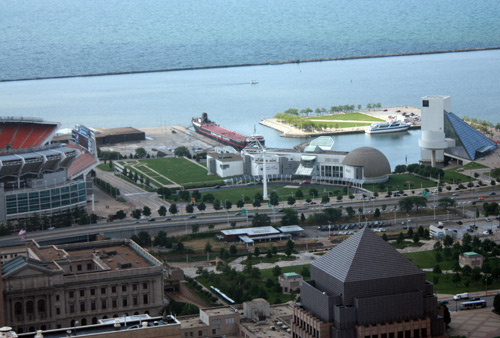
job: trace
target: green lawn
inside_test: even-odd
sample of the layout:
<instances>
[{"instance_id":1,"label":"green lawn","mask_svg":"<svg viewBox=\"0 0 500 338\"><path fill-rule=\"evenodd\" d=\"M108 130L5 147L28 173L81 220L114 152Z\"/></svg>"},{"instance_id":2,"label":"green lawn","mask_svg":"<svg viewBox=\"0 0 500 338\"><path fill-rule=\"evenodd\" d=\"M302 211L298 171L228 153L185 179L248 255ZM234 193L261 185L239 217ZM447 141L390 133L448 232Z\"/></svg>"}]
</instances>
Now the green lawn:
<instances>
[{"instance_id":1,"label":"green lawn","mask_svg":"<svg viewBox=\"0 0 500 338\"><path fill-rule=\"evenodd\" d=\"M327 128L346 128L361 127L365 127L371 125L371 123L355 122L319 122L315 121L313 122L315 126L315 127L319 129L321 127L326 124Z\"/></svg>"},{"instance_id":2,"label":"green lawn","mask_svg":"<svg viewBox=\"0 0 500 338\"><path fill-rule=\"evenodd\" d=\"M403 255L419 267L423 269L426 268L434 268L434 266L438 264L435 260L435 251L431 250L424 251L409 253L404 253ZM439 265L442 270L452 270L455 262L449 261L441 261ZM441 255L443 255L442 253L441 251Z\"/></svg>"},{"instance_id":3,"label":"green lawn","mask_svg":"<svg viewBox=\"0 0 500 338\"><path fill-rule=\"evenodd\" d=\"M481 169L488 168L488 166L475 162L471 162L467 164L462 167L467 170Z\"/></svg>"},{"instance_id":4,"label":"green lawn","mask_svg":"<svg viewBox=\"0 0 500 338\"><path fill-rule=\"evenodd\" d=\"M316 117L310 117L306 119L311 120L322 120L326 121L333 120L344 120L363 121L380 122L384 122L384 120L379 118L374 117L363 113L349 113L345 114L339 114L331 115Z\"/></svg>"},{"instance_id":5,"label":"green lawn","mask_svg":"<svg viewBox=\"0 0 500 338\"><path fill-rule=\"evenodd\" d=\"M104 164L105 163L101 163L96 167L104 171L109 172L113 172L114 170L114 168L110 168L108 163Z\"/></svg>"},{"instance_id":6,"label":"green lawn","mask_svg":"<svg viewBox=\"0 0 500 338\"><path fill-rule=\"evenodd\" d=\"M393 248L402 249L410 246L413 247L419 247L423 245L423 243L416 243L410 240L406 240L401 243L398 243L394 241L390 242L391 246L395 247Z\"/></svg>"},{"instance_id":7,"label":"green lawn","mask_svg":"<svg viewBox=\"0 0 500 338\"><path fill-rule=\"evenodd\" d=\"M296 260L297 257L292 255L291 256L279 255L273 255L273 256L269 258L264 255L260 255L259 257L252 256L251 262L252 264L267 263L274 263L278 261L291 261ZM248 263L248 259L246 259L241 262L241 264L246 264Z\"/></svg>"},{"instance_id":8,"label":"green lawn","mask_svg":"<svg viewBox=\"0 0 500 338\"><path fill-rule=\"evenodd\" d=\"M249 201L244 203L252 203L254 197L256 193L263 193L263 186L260 184L240 188L217 190L210 191L215 197L221 201L228 200L235 204L239 200L244 200L247 196ZM294 188L288 188L284 185L276 185L268 185L268 195L273 191L277 193L281 202L286 202L289 196L294 196L299 187ZM319 196L313 196L316 198L320 197L326 194L330 191L330 202L336 201L336 197L331 193L335 193L338 191L342 191L342 189L327 188L325 193L323 188L316 188ZM309 193L310 188L306 187L300 187L300 189L304 195L303 199L312 198L312 197Z\"/></svg>"},{"instance_id":9,"label":"green lawn","mask_svg":"<svg viewBox=\"0 0 500 338\"><path fill-rule=\"evenodd\" d=\"M387 192L388 189L392 191L405 190L411 189L410 190L422 188L427 188L436 187L437 183L411 174L391 174L388 182L376 185L372 185L368 184L364 185L364 188L371 191L376 191L380 194Z\"/></svg>"},{"instance_id":10,"label":"green lawn","mask_svg":"<svg viewBox=\"0 0 500 338\"><path fill-rule=\"evenodd\" d=\"M447 183L450 184L465 183L473 181L475 179L460 173L455 170L457 169L447 169L449 170L445 170L445 175L442 181Z\"/></svg>"},{"instance_id":11,"label":"green lawn","mask_svg":"<svg viewBox=\"0 0 500 338\"><path fill-rule=\"evenodd\" d=\"M188 160L183 158L163 158L161 159L156 159L140 160L136 171L140 171L139 170L151 178L155 179L163 184L171 184L174 182L182 185L191 184L211 182L217 183L218 182L222 182L221 178L216 175L207 175L207 170L199 165L195 164ZM131 167L128 162L122 162L129 169L134 171L134 167ZM153 172L152 170L156 171L157 173Z\"/></svg>"}]
</instances>

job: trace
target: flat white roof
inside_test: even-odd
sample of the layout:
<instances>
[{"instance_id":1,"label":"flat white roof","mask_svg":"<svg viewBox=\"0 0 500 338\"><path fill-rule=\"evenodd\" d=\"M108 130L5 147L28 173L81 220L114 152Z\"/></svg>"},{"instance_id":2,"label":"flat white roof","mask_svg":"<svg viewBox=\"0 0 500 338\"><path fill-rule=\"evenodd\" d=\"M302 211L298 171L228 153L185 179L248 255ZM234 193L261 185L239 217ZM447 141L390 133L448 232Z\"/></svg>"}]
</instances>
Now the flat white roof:
<instances>
[{"instance_id":1,"label":"flat white roof","mask_svg":"<svg viewBox=\"0 0 500 338\"><path fill-rule=\"evenodd\" d=\"M284 233L293 232L300 232L304 231L304 229L297 225L291 225L287 226L283 226L277 229L280 231Z\"/></svg>"},{"instance_id":2,"label":"flat white roof","mask_svg":"<svg viewBox=\"0 0 500 338\"><path fill-rule=\"evenodd\" d=\"M269 226L264 227L244 228L240 229L222 230L221 233L226 236L231 235L237 235L258 236L267 235L278 234L281 232L270 226Z\"/></svg>"}]
</instances>

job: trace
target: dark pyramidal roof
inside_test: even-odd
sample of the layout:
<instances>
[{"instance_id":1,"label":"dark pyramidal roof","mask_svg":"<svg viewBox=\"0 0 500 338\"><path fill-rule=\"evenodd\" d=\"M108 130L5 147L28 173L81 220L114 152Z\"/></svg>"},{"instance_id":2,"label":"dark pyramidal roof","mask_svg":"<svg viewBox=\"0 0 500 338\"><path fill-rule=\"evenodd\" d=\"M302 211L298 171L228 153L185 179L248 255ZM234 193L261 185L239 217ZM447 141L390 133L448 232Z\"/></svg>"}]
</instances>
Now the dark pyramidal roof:
<instances>
[{"instance_id":1,"label":"dark pyramidal roof","mask_svg":"<svg viewBox=\"0 0 500 338\"><path fill-rule=\"evenodd\" d=\"M424 272L398 252L390 245L370 230L365 228L344 241L311 264L342 282L353 282L420 274L424 274Z\"/></svg>"}]
</instances>

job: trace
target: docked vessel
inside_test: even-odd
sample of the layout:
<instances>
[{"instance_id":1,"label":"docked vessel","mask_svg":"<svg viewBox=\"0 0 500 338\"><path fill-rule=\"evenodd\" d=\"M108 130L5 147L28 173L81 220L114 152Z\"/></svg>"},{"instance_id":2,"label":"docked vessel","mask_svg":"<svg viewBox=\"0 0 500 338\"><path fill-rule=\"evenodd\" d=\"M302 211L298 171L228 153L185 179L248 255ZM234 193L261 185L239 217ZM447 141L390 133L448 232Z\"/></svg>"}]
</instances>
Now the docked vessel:
<instances>
[{"instance_id":1,"label":"docked vessel","mask_svg":"<svg viewBox=\"0 0 500 338\"><path fill-rule=\"evenodd\" d=\"M214 122L209 120L206 113L202 113L201 117L192 119L192 124L196 132L213 139L226 145L232 146L237 150L241 150L251 143L257 141L262 145L264 145L264 137L261 135L255 134L251 136L246 136L236 132L227 129L220 126Z\"/></svg>"},{"instance_id":2,"label":"docked vessel","mask_svg":"<svg viewBox=\"0 0 500 338\"><path fill-rule=\"evenodd\" d=\"M395 121L390 121L378 123L373 123L369 126L365 128L365 133L371 134L396 132L405 131L409 129L411 125L407 123L404 123L400 121L394 120Z\"/></svg>"}]
</instances>

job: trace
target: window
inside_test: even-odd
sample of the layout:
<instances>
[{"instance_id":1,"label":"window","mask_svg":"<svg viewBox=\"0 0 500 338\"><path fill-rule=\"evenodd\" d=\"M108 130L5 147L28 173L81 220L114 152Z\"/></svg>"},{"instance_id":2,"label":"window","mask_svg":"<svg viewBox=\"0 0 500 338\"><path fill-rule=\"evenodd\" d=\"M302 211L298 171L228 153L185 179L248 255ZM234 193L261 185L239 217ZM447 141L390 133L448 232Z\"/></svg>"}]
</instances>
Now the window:
<instances>
[{"instance_id":1,"label":"window","mask_svg":"<svg viewBox=\"0 0 500 338\"><path fill-rule=\"evenodd\" d=\"M116 308L117 306L117 299L115 298L113 299L112 300L112 308Z\"/></svg>"},{"instance_id":2,"label":"window","mask_svg":"<svg viewBox=\"0 0 500 338\"><path fill-rule=\"evenodd\" d=\"M56 315L60 315L60 308L56 308Z\"/></svg>"},{"instance_id":3,"label":"window","mask_svg":"<svg viewBox=\"0 0 500 338\"><path fill-rule=\"evenodd\" d=\"M411 338L411 330L406 330L405 333L405 338Z\"/></svg>"},{"instance_id":4,"label":"window","mask_svg":"<svg viewBox=\"0 0 500 338\"><path fill-rule=\"evenodd\" d=\"M80 310L81 312L85 312L86 310L85 302L81 302L80 305Z\"/></svg>"},{"instance_id":5,"label":"window","mask_svg":"<svg viewBox=\"0 0 500 338\"><path fill-rule=\"evenodd\" d=\"M106 294L106 288L104 287L101 288L101 293L102 295Z\"/></svg>"},{"instance_id":6,"label":"window","mask_svg":"<svg viewBox=\"0 0 500 338\"><path fill-rule=\"evenodd\" d=\"M201 337L202 335L202 331L198 331L198 336Z\"/></svg>"},{"instance_id":7,"label":"window","mask_svg":"<svg viewBox=\"0 0 500 338\"><path fill-rule=\"evenodd\" d=\"M87 265L87 270L92 270L92 265L93 264L89 263Z\"/></svg>"},{"instance_id":8,"label":"window","mask_svg":"<svg viewBox=\"0 0 500 338\"><path fill-rule=\"evenodd\" d=\"M111 291L113 292L111 293L116 293L116 286L112 286Z\"/></svg>"},{"instance_id":9,"label":"window","mask_svg":"<svg viewBox=\"0 0 500 338\"><path fill-rule=\"evenodd\" d=\"M212 334L215 335L216 333L216 329L212 329Z\"/></svg>"},{"instance_id":10,"label":"window","mask_svg":"<svg viewBox=\"0 0 500 338\"><path fill-rule=\"evenodd\" d=\"M82 266L83 265L79 264L77 266L77 271L82 271Z\"/></svg>"},{"instance_id":11,"label":"window","mask_svg":"<svg viewBox=\"0 0 500 338\"><path fill-rule=\"evenodd\" d=\"M148 284L147 283L143 283L143 289L148 289Z\"/></svg>"},{"instance_id":12,"label":"window","mask_svg":"<svg viewBox=\"0 0 500 338\"><path fill-rule=\"evenodd\" d=\"M92 288L91 290L90 288L90 294L91 296L95 296L96 294L96 289Z\"/></svg>"},{"instance_id":13,"label":"window","mask_svg":"<svg viewBox=\"0 0 500 338\"><path fill-rule=\"evenodd\" d=\"M84 297L85 295L85 290L80 290L80 297Z\"/></svg>"},{"instance_id":14,"label":"window","mask_svg":"<svg viewBox=\"0 0 500 338\"><path fill-rule=\"evenodd\" d=\"M421 334L423 338L426 338L427 336L427 330L426 328L422 328L421 330Z\"/></svg>"},{"instance_id":15,"label":"window","mask_svg":"<svg viewBox=\"0 0 500 338\"><path fill-rule=\"evenodd\" d=\"M14 310L16 316L20 316L23 315L23 307L21 302L16 302L14 308L15 312Z\"/></svg>"},{"instance_id":16,"label":"window","mask_svg":"<svg viewBox=\"0 0 500 338\"><path fill-rule=\"evenodd\" d=\"M92 300L91 303L91 309L92 311L96 310L96 304L95 300Z\"/></svg>"},{"instance_id":17,"label":"window","mask_svg":"<svg viewBox=\"0 0 500 338\"><path fill-rule=\"evenodd\" d=\"M122 292L126 292L127 290L127 285L122 285Z\"/></svg>"},{"instance_id":18,"label":"window","mask_svg":"<svg viewBox=\"0 0 500 338\"><path fill-rule=\"evenodd\" d=\"M127 297L123 297L122 300L122 306L124 307L128 306L128 299Z\"/></svg>"},{"instance_id":19,"label":"window","mask_svg":"<svg viewBox=\"0 0 500 338\"><path fill-rule=\"evenodd\" d=\"M133 298L133 306L137 306L138 304L138 299L137 295L135 295L131 298Z\"/></svg>"},{"instance_id":20,"label":"window","mask_svg":"<svg viewBox=\"0 0 500 338\"><path fill-rule=\"evenodd\" d=\"M47 311L46 310L45 300L41 299L39 300L38 300L37 304L37 308L39 313L43 313Z\"/></svg>"},{"instance_id":21,"label":"window","mask_svg":"<svg viewBox=\"0 0 500 338\"><path fill-rule=\"evenodd\" d=\"M429 107L429 100L422 100L422 106L425 107Z\"/></svg>"},{"instance_id":22,"label":"window","mask_svg":"<svg viewBox=\"0 0 500 338\"><path fill-rule=\"evenodd\" d=\"M135 291L137 291L138 287L138 285L137 284L133 284L132 286L132 290Z\"/></svg>"},{"instance_id":23,"label":"window","mask_svg":"<svg viewBox=\"0 0 500 338\"><path fill-rule=\"evenodd\" d=\"M70 303L69 305L69 309L70 313L74 313L75 312L75 308L73 303Z\"/></svg>"},{"instance_id":24,"label":"window","mask_svg":"<svg viewBox=\"0 0 500 338\"><path fill-rule=\"evenodd\" d=\"M146 294L144 294L143 297L143 304L147 304L149 303L148 299L148 295Z\"/></svg>"},{"instance_id":25,"label":"window","mask_svg":"<svg viewBox=\"0 0 500 338\"><path fill-rule=\"evenodd\" d=\"M225 324L232 324L236 321L234 321L234 317L230 317L232 318L226 318L225 322L227 323Z\"/></svg>"},{"instance_id":26,"label":"window","mask_svg":"<svg viewBox=\"0 0 500 338\"><path fill-rule=\"evenodd\" d=\"M60 295L56 295L55 297L56 301L59 301L60 299Z\"/></svg>"},{"instance_id":27,"label":"window","mask_svg":"<svg viewBox=\"0 0 500 338\"><path fill-rule=\"evenodd\" d=\"M107 304L106 299L102 299L101 302L101 307L102 309L106 309L107 308Z\"/></svg>"},{"instance_id":28,"label":"window","mask_svg":"<svg viewBox=\"0 0 500 338\"><path fill-rule=\"evenodd\" d=\"M28 301L26 304L26 313L29 314L33 314L34 312L34 306L33 301Z\"/></svg>"},{"instance_id":29,"label":"window","mask_svg":"<svg viewBox=\"0 0 500 338\"><path fill-rule=\"evenodd\" d=\"M416 338L420 338L420 330L418 329L414 329L414 333L413 337Z\"/></svg>"},{"instance_id":30,"label":"window","mask_svg":"<svg viewBox=\"0 0 500 338\"><path fill-rule=\"evenodd\" d=\"M69 298L74 298L74 293L75 292L71 291L69 293Z\"/></svg>"}]
</instances>

